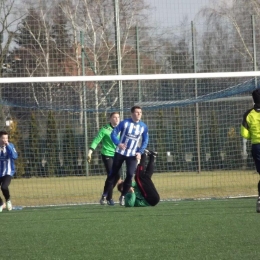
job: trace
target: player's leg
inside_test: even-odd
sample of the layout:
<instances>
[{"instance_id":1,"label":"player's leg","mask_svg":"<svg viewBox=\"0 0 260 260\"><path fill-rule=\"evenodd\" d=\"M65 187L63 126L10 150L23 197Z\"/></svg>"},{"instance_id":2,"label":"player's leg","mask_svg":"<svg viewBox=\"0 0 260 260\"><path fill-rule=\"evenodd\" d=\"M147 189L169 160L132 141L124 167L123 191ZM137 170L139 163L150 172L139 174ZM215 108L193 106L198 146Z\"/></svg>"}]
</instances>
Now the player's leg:
<instances>
[{"instance_id":1,"label":"player's leg","mask_svg":"<svg viewBox=\"0 0 260 260\"><path fill-rule=\"evenodd\" d=\"M145 174L141 174L137 173L135 177L135 180L141 192L145 199L151 206L155 206L160 201L160 197L151 179L151 177L154 171L154 161L158 153L150 151L149 154L149 160L148 164L146 168Z\"/></svg>"},{"instance_id":2,"label":"player's leg","mask_svg":"<svg viewBox=\"0 0 260 260\"><path fill-rule=\"evenodd\" d=\"M11 182L12 177L9 175L5 175L7 176L2 177L1 189L4 197L5 197L7 208L9 211L12 210L12 204L10 198L9 186Z\"/></svg>"},{"instance_id":3,"label":"player's leg","mask_svg":"<svg viewBox=\"0 0 260 260\"><path fill-rule=\"evenodd\" d=\"M153 174L154 170L154 165L155 159L158 154L157 152L150 151L149 156L149 161L146 168L145 174L149 176L151 178Z\"/></svg>"},{"instance_id":4,"label":"player's leg","mask_svg":"<svg viewBox=\"0 0 260 260\"><path fill-rule=\"evenodd\" d=\"M122 196L125 196L129 190L132 184L132 179L134 175L136 169L137 163L136 158L135 156L131 156L129 157L125 157L126 167L126 177L124 181L123 191L122 192Z\"/></svg>"},{"instance_id":5,"label":"player's leg","mask_svg":"<svg viewBox=\"0 0 260 260\"><path fill-rule=\"evenodd\" d=\"M115 155L113 161L112 168L107 177L105 182L104 191L101 199L103 198L105 197L106 198L111 190L113 190L114 184L116 179L118 178L120 169L122 165L125 158L125 156L120 155L122 154L115 153ZM100 199L100 204L101 202L101 200Z\"/></svg>"},{"instance_id":6,"label":"player's leg","mask_svg":"<svg viewBox=\"0 0 260 260\"><path fill-rule=\"evenodd\" d=\"M4 211L3 210L6 206L6 205L3 201L1 197L0 198L0 212ZM0 187L2 185L3 177L1 177L0 180Z\"/></svg>"},{"instance_id":7,"label":"player's leg","mask_svg":"<svg viewBox=\"0 0 260 260\"><path fill-rule=\"evenodd\" d=\"M108 176L112 169L113 159L113 157L109 156L101 155L103 163L105 167L107 175ZM104 198L102 201L102 205L106 203L109 205L114 205L114 203L112 199L113 189L111 189L108 193L106 198L106 202Z\"/></svg>"},{"instance_id":8,"label":"player's leg","mask_svg":"<svg viewBox=\"0 0 260 260\"><path fill-rule=\"evenodd\" d=\"M139 175L141 176L136 176L136 182L142 194L145 199L151 206L155 206L160 201L160 197L151 179L148 175Z\"/></svg>"},{"instance_id":9,"label":"player's leg","mask_svg":"<svg viewBox=\"0 0 260 260\"><path fill-rule=\"evenodd\" d=\"M259 175L260 175L260 144L252 144L252 156L254 160L256 169ZM259 214L260 212L260 181L259 179L258 186L258 197L256 206L256 210Z\"/></svg>"},{"instance_id":10,"label":"player's leg","mask_svg":"<svg viewBox=\"0 0 260 260\"><path fill-rule=\"evenodd\" d=\"M135 175L135 176L139 174L139 175L144 174L145 174L145 166L147 155L149 153L145 152L141 155L141 159L139 163L136 168Z\"/></svg>"}]
</instances>

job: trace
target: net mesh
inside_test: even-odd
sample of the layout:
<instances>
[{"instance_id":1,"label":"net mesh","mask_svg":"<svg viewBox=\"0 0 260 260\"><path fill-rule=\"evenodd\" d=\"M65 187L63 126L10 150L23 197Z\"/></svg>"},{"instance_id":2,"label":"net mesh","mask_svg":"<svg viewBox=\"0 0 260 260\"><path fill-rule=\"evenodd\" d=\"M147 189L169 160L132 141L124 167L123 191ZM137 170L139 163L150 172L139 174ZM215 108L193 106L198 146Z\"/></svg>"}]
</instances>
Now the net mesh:
<instances>
[{"instance_id":1,"label":"net mesh","mask_svg":"<svg viewBox=\"0 0 260 260\"><path fill-rule=\"evenodd\" d=\"M256 195L256 182L259 174L255 174L253 161L249 153L249 143L243 143L239 130L243 113L252 106L251 92L256 86L256 78L241 78L150 80L142 80L142 102L139 95L138 84L134 78L130 81L122 81L123 90L120 95L118 81L72 82L55 83L15 83L5 84L2 88L2 95L6 97L2 107L12 118L13 123L7 128L10 132L10 139L16 144L20 157L17 163L17 173L12 185L12 194L15 203L29 206L34 205L48 205L98 202L106 176L100 153L101 145L94 152L91 164L86 164L86 155L89 145L102 125L107 124L109 114L113 111L119 111L126 118L130 117L130 108L134 105L141 105L143 109L143 120L149 127L149 142L148 149L159 151L153 178L162 200L219 198ZM52 91L50 100L46 94L51 87ZM119 107L123 102L123 110ZM84 91L86 100L83 102ZM19 93L13 89L19 89Z\"/></svg>"}]
</instances>

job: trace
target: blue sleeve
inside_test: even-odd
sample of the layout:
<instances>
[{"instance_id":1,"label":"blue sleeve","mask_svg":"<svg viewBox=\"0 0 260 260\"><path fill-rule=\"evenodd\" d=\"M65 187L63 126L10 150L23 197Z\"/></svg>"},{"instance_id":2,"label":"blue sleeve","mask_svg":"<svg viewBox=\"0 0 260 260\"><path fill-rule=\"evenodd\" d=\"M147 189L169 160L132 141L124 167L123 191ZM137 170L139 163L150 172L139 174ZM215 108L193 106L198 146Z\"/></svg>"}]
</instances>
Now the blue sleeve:
<instances>
[{"instance_id":1,"label":"blue sleeve","mask_svg":"<svg viewBox=\"0 0 260 260\"><path fill-rule=\"evenodd\" d=\"M148 130L147 126L145 124L145 129L143 133L142 134L142 143L139 149L138 148L138 153L139 151L142 155L143 153L146 148L148 144L149 139Z\"/></svg>"},{"instance_id":2,"label":"blue sleeve","mask_svg":"<svg viewBox=\"0 0 260 260\"><path fill-rule=\"evenodd\" d=\"M118 139L118 135L121 131L123 124L124 124L123 121L121 122L115 127L111 133L111 139L116 146L118 146L120 144L120 140Z\"/></svg>"},{"instance_id":3,"label":"blue sleeve","mask_svg":"<svg viewBox=\"0 0 260 260\"><path fill-rule=\"evenodd\" d=\"M18 155L14 146L12 143L9 143L6 147L7 152L10 158L13 159L17 159L18 157Z\"/></svg>"}]
</instances>

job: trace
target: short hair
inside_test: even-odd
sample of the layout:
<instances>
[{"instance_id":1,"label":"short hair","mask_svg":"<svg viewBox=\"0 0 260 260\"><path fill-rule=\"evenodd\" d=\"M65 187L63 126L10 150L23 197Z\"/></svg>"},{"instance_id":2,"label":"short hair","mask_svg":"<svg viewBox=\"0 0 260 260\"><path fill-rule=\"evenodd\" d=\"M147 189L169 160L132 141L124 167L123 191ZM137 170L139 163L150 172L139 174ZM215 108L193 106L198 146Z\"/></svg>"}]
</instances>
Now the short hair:
<instances>
[{"instance_id":1,"label":"short hair","mask_svg":"<svg viewBox=\"0 0 260 260\"><path fill-rule=\"evenodd\" d=\"M121 192L123 188L123 183L125 182L121 181L123 182L120 182L117 186L118 191Z\"/></svg>"},{"instance_id":2,"label":"short hair","mask_svg":"<svg viewBox=\"0 0 260 260\"><path fill-rule=\"evenodd\" d=\"M112 112L109 117L110 119L113 115L117 114L120 115L120 113L118 112Z\"/></svg>"},{"instance_id":3,"label":"short hair","mask_svg":"<svg viewBox=\"0 0 260 260\"><path fill-rule=\"evenodd\" d=\"M8 135L8 132L7 132L3 130L1 131L0 132L0 137L2 137L4 135Z\"/></svg>"},{"instance_id":4,"label":"short hair","mask_svg":"<svg viewBox=\"0 0 260 260\"><path fill-rule=\"evenodd\" d=\"M141 110L143 109L139 106L133 106L131 109L131 113L134 113L135 111L135 109L141 109Z\"/></svg>"},{"instance_id":5,"label":"short hair","mask_svg":"<svg viewBox=\"0 0 260 260\"><path fill-rule=\"evenodd\" d=\"M255 104L260 104L260 89L257 89L253 91L252 94L253 99Z\"/></svg>"}]
</instances>

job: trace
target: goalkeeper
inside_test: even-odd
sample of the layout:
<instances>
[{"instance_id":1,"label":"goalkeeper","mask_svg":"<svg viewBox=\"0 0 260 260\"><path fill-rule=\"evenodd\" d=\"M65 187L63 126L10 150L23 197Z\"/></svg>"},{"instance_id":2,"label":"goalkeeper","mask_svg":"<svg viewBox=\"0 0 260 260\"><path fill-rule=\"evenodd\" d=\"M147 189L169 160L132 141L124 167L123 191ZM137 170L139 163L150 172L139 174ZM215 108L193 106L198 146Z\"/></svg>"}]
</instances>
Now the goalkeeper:
<instances>
[{"instance_id":1,"label":"goalkeeper","mask_svg":"<svg viewBox=\"0 0 260 260\"><path fill-rule=\"evenodd\" d=\"M112 141L110 136L113 129L119 124L120 120L120 116L118 112L114 112L110 114L110 123L105 125L101 128L96 136L93 140L90 146L88 153L87 159L88 163L90 163L92 158L92 154L93 152L99 144L102 141L101 157L106 170L107 176L111 170L116 147L114 143ZM111 206L115 205L114 204L112 197L113 190L112 190L110 191L109 191L106 197L101 199L100 202L101 205L105 205L106 203ZM119 177L115 178L115 184L113 185L117 185L116 184L120 178L120 171L118 175L118 176Z\"/></svg>"},{"instance_id":2,"label":"goalkeeper","mask_svg":"<svg viewBox=\"0 0 260 260\"><path fill-rule=\"evenodd\" d=\"M251 140L251 152L255 165L257 171L260 175L260 123L259 125L260 119L260 89L257 89L252 92L252 95L254 103L254 107L245 112L241 126L241 135L246 139ZM260 180L258 183L258 197L257 201L256 208L257 213L260 213Z\"/></svg>"},{"instance_id":3,"label":"goalkeeper","mask_svg":"<svg viewBox=\"0 0 260 260\"><path fill-rule=\"evenodd\" d=\"M154 162L156 155L157 157L157 152L154 152L146 150L141 156L141 160L137 167L135 174L135 181L133 181L131 186L128 192L125 196L125 207L139 207L154 206L158 204L160 200L160 197L151 179L154 171ZM119 192L123 192L123 181L117 185ZM149 156L149 161L145 170L145 165L147 156Z\"/></svg>"}]
</instances>

